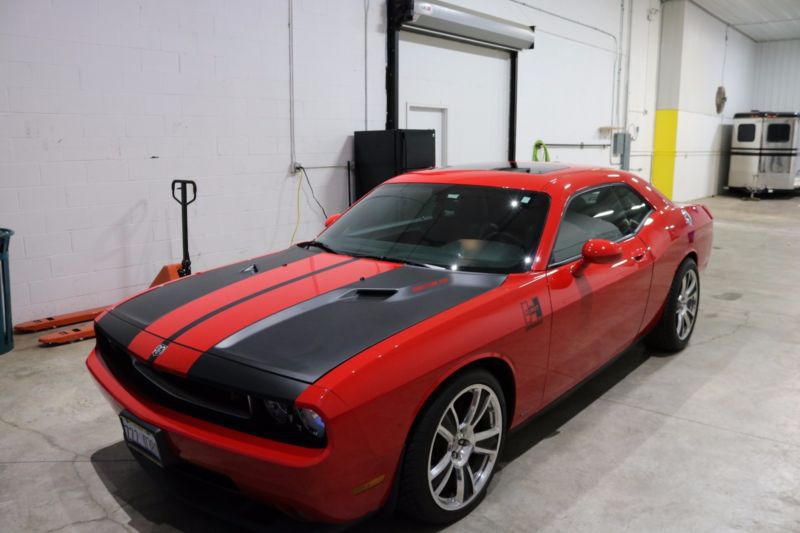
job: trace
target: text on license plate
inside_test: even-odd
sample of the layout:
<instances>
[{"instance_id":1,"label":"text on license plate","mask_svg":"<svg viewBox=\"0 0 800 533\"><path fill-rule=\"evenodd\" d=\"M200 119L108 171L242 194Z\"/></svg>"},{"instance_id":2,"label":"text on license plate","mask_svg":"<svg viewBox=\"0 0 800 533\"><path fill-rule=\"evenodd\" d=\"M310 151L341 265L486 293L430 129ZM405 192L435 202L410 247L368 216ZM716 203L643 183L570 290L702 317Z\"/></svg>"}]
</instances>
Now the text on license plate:
<instances>
[{"instance_id":1,"label":"text on license plate","mask_svg":"<svg viewBox=\"0 0 800 533\"><path fill-rule=\"evenodd\" d=\"M124 437L126 441L136 446L148 454L159 463L161 463L161 457L155 435L150 431L123 416L120 417L124 433Z\"/></svg>"}]
</instances>

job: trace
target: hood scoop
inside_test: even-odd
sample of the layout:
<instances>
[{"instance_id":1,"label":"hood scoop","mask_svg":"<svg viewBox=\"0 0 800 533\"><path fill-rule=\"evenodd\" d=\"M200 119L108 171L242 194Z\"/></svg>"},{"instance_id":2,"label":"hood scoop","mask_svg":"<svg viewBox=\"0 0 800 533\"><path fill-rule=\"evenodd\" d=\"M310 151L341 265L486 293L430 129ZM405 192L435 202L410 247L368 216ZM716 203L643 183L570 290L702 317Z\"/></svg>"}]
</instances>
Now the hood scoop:
<instances>
[{"instance_id":1,"label":"hood scoop","mask_svg":"<svg viewBox=\"0 0 800 533\"><path fill-rule=\"evenodd\" d=\"M350 291L341 296L340 299L358 299L381 300L386 300L394 296L398 293L397 289L366 288L365 288Z\"/></svg>"},{"instance_id":2,"label":"hood scoop","mask_svg":"<svg viewBox=\"0 0 800 533\"><path fill-rule=\"evenodd\" d=\"M251 323L216 344L208 352L218 357L311 384L343 362L370 347L412 326L498 287L507 277L500 274L444 271L414 267L403 267L361 280L283 309L271 315Z\"/></svg>"}]
</instances>

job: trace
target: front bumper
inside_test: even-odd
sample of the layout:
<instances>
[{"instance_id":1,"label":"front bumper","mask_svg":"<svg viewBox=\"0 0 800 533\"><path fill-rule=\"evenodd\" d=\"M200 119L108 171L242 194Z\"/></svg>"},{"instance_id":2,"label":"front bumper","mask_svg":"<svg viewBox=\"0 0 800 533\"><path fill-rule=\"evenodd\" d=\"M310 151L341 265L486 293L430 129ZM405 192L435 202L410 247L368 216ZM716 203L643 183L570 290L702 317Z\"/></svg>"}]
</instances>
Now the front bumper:
<instances>
[{"instance_id":1,"label":"front bumper","mask_svg":"<svg viewBox=\"0 0 800 533\"><path fill-rule=\"evenodd\" d=\"M243 495L268 503L284 511L307 520L340 523L352 521L380 508L388 498L397 460L388 462L372 454L362 438L357 423L350 423L346 415L328 422L329 438L327 448L316 449L290 445L233 430L171 410L132 395L118 382L92 349L87 361L87 367L112 405L118 412L124 408L139 418L165 431L171 450L176 458L227 477ZM364 485L382 476L384 480L363 491Z\"/></svg>"}]
</instances>

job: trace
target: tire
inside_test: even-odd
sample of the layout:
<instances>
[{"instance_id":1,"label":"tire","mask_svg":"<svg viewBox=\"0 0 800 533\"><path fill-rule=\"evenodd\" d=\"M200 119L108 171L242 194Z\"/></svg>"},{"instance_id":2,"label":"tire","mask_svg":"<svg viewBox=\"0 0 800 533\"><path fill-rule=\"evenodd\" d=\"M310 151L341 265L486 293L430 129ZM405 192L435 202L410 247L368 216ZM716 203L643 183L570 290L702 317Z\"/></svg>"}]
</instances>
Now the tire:
<instances>
[{"instance_id":1,"label":"tire","mask_svg":"<svg viewBox=\"0 0 800 533\"><path fill-rule=\"evenodd\" d=\"M498 380L486 370L474 369L457 376L435 395L420 415L410 433L400 478L399 509L415 519L432 524L447 524L458 520L470 513L481 501L493 476L505 441L507 415L504 395ZM477 418L466 424L470 412ZM455 422L456 415L461 425L457 431ZM471 406L477 398L476 408L471 412ZM429 481L429 471L436 474Z\"/></svg>"},{"instance_id":2,"label":"tire","mask_svg":"<svg viewBox=\"0 0 800 533\"><path fill-rule=\"evenodd\" d=\"M677 271L668 294L661 317L654 328L645 338L645 343L651 348L662 351L672 353L683 350L689 342L697 320L700 298L700 282L696 262L689 256L682 262Z\"/></svg>"}]
</instances>

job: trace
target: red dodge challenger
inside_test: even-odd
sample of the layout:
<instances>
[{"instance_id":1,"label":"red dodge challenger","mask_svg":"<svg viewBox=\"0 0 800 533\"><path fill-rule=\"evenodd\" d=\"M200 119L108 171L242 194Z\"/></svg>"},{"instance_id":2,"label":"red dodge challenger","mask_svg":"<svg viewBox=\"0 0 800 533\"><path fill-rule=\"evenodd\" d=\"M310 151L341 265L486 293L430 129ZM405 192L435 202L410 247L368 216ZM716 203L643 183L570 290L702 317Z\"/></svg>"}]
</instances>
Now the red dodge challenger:
<instances>
[{"instance_id":1,"label":"red dodge challenger","mask_svg":"<svg viewBox=\"0 0 800 533\"><path fill-rule=\"evenodd\" d=\"M204 478L308 520L345 523L395 502L400 509L424 521L440 524L457 520L477 506L491 482L507 433L577 386L641 338L657 350L672 352L686 347L696 323L700 291L699 273L708 263L712 240L712 215L703 205L676 206L643 180L622 171L551 164L509 163L492 167L450 168L407 173L378 187L342 215L331 216L319 238L280 251L157 286L114 306L96 321L97 343L86 364L118 412L126 442L144 464L157 464L166 474L205 473Z\"/></svg>"}]
</instances>

